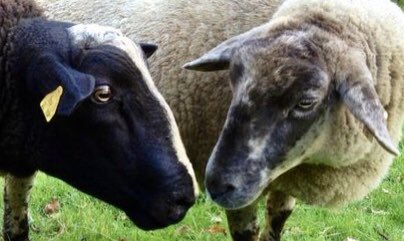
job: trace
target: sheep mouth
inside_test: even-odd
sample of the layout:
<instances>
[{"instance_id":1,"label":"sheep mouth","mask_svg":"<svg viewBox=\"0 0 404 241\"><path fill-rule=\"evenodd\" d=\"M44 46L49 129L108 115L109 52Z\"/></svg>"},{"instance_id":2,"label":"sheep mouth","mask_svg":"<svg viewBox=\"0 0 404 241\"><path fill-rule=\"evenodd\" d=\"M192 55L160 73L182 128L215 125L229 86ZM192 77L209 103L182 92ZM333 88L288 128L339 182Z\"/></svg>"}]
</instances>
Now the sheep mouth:
<instances>
[{"instance_id":1,"label":"sheep mouth","mask_svg":"<svg viewBox=\"0 0 404 241\"><path fill-rule=\"evenodd\" d=\"M276 180L278 177L292 169L301 163L301 158L289 160L279 160L270 167L263 167L259 165L256 165L255 171L246 171L242 167L238 173L230 171L226 173L222 172L216 172L208 174L206 184L207 193L212 200L223 208L230 210L240 209L248 206L257 201L257 199L267 192L272 182ZM267 163L268 161L263 162Z\"/></svg>"},{"instance_id":2,"label":"sheep mouth","mask_svg":"<svg viewBox=\"0 0 404 241\"><path fill-rule=\"evenodd\" d=\"M214 178L206 181L206 192L209 198L217 204L222 207L228 210L234 210L243 208L252 204L261 196L268 186L273 179L263 178L262 177L260 172L259 172L249 178L243 173L240 175L228 175L225 181L222 181Z\"/></svg>"},{"instance_id":3,"label":"sheep mouth","mask_svg":"<svg viewBox=\"0 0 404 241\"><path fill-rule=\"evenodd\" d=\"M153 230L161 229L179 222L184 218L188 210L193 204L193 201L192 203L181 205L177 205L171 206L162 210L150 207L148 211L126 211L125 213L134 224L139 228L146 231Z\"/></svg>"}]
</instances>

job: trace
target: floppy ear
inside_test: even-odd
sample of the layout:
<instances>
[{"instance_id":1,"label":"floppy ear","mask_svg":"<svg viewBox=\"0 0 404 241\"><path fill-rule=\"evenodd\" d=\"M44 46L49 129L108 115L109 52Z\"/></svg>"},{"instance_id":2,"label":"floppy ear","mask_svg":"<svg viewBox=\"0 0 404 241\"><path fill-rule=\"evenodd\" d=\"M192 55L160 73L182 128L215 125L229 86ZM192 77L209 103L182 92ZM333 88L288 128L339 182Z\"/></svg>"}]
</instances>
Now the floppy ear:
<instances>
[{"instance_id":1,"label":"floppy ear","mask_svg":"<svg viewBox=\"0 0 404 241\"><path fill-rule=\"evenodd\" d=\"M355 55L355 52L351 52L350 57L344 64L343 69L339 70L346 73L341 75L341 79L338 80L337 89L343 101L353 115L365 125L384 149L394 155L399 155L399 152L396 146L393 142L388 131L385 116L385 111L373 85L374 82L363 56Z\"/></svg>"},{"instance_id":2,"label":"floppy ear","mask_svg":"<svg viewBox=\"0 0 404 241\"><path fill-rule=\"evenodd\" d=\"M212 71L224 70L229 68L230 61L235 51L243 45L247 41L259 37L263 32L265 25L258 27L253 29L247 32L234 37L227 40L222 43L205 54L199 58L187 63L182 67L189 70L203 71L207 72Z\"/></svg>"},{"instance_id":3,"label":"floppy ear","mask_svg":"<svg viewBox=\"0 0 404 241\"><path fill-rule=\"evenodd\" d=\"M95 80L93 76L75 70L65 63L61 62L55 55L49 54L45 54L37 57L31 64L27 74L28 78L28 89L45 102L49 102L58 115L66 116L70 115L78 104L93 92L95 85ZM49 118L43 108L43 110L48 122L52 118L54 113Z\"/></svg>"},{"instance_id":4,"label":"floppy ear","mask_svg":"<svg viewBox=\"0 0 404 241\"><path fill-rule=\"evenodd\" d=\"M158 46L154 44L148 43L141 43L139 44L142 50L146 57L147 58L148 58L154 54L154 53L158 48Z\"/></svg>"}]
</instances>

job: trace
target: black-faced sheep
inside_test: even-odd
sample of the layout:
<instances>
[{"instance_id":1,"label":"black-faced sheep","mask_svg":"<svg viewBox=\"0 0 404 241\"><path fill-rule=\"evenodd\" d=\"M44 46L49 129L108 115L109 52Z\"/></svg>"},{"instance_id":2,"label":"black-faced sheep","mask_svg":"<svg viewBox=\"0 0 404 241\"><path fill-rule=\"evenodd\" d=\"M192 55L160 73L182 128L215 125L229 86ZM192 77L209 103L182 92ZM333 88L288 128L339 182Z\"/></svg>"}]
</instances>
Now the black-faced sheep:
<instances>
[{"instance_id":1,"label":"black-faced sheep","mask_svg":"<svg viewBox=\"0 0 404 241\"><path fill-rule=\"evenodd\" d=\"M312 204L326 206L336 206L361 198L378 185L387 171L393 157L380 146L396 154L403 121L403 55L402 14L400 9L387 1L287 1L271 22L227 41L200 59L186 66L209 71L230 68L231 84L229 86L227 73L200 73L181 70L179 66L230 37L243 32L268 21L281 1L261 1L179 0L121 1L117 4L104 0L97 1L97 10L90 2L84 8L78 0L60 0L47 3L51 16L69 20L92 21L121 27L131 38L138 40L153 40L162 47L151 62L151 71L155 81L175 113L187 151L201 180L205 164L224 124L223 132L211 158L207 174L207 187L215 201L228 208L244 208L226 211L232 235L235 240L255 240L258 236L255 201L265 188L268 194L267 228L261 235L261 240L278 240L284 223L294 206L295 197ZM386 132L385 116L390 134ZM226 114L232 101L226 122Z\"/></svg>"},{"instance_id":2,"label":"black-faced sheep","mask_svg":"<svg viewBox=\"0 0 404 241\"><path fill-rule=\"evenodd\" d=\"M75 187L123 210L135 224L144 229L161 228L180 221L194 201L196 188L193 183L194 175L181 140L172 112L152 81L145 59L153 53L156 47L149 44L135 44L116 29L94 25L86 25L46 20L34 2L29 0L0 0L0 98L2 104L0 108L0 169L5 176L4 213L4 223L3 236L5 240L28 240L28 224L27 215L28 197L35 171L40 170L65 181Z\"/></svg>"}]
</instances>

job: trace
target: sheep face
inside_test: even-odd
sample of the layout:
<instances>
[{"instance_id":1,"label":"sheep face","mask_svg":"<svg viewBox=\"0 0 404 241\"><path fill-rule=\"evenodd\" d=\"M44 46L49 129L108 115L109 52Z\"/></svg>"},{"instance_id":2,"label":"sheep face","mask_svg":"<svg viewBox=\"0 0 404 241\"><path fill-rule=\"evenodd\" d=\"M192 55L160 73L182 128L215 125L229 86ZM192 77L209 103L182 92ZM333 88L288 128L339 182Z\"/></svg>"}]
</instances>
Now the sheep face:
<instances>
[{"instance_id":1,"label":"sheep face","mask_svg":"<svg viewBox=\"0 0 404 241\"><path fill-rule=\"evenodd\" d=\"M213 200L222 206L229 209L241 208L254 202L274 179L310 158L323 147L318 142L323 138L322 131L331 113L340 109L341 102L349 109L354 116L365 124L386 150L392 153L397 152L389 136L383 114L384 110L371 83L371 77L367 68L365 58L353 50L339 53L341 61L337 74L331 74L320 47L311 40L307 33L297 30L293 32L287 31L282 34L277 33L275 37L262 35L262 31L255 30L228 40L198 59L185 65L185 68L208 71L225 69L229 68L233 97L224 126L219 139L208 162L206 173L206 187Z\"/></svg>"},{"instance_id":2,"label":"sheep face","mask_svg":"<svg viewBox=\"0 0 404 241\"><path fill-rule=\"evenodd\" d=\"M146 66L145 57L151 54L155 49L152 45L136 45L116 30L92 25L69 25L37 21L25 25L25 32L32 33L28 36L19 36L19 41L28 40L34 35L35 45L21 46L20 56L29 57L27 70L23 71L27 84L26 116L36 116L32 121L43 127L31 131L42 137L43 142L34 148L40 148L39 169L63 180L83 191L122 209L138 227L145 229L161 228L181 220L190 206L194 203L196 193L193 181L194 175L189 163L170 109L154 85ZM54 117L47 124L39 106L40 100L50 92L60 87L64 89Z\"/></svg>"},{"instance_id":3,"label":"sheep face","mask_svg":"<svg viewBox=\"0 0 404 241\"><path fill-rule=\"evenodd\" d=\"M291 155L297 142L302 140L312 125L317 121L328 105L328 93L330 81L321 62L309 43L298 45L285 45L284 38L276 40L258 40L245 45L237 50L230 63L230 75L233 97L226 121L219 140L208 163L206 178L206 185L209 192L214 201L227 208L238 208L246 205L255 200L266 186L279 175L296 165L299 159Z\"/></svg>"}]
</instances>

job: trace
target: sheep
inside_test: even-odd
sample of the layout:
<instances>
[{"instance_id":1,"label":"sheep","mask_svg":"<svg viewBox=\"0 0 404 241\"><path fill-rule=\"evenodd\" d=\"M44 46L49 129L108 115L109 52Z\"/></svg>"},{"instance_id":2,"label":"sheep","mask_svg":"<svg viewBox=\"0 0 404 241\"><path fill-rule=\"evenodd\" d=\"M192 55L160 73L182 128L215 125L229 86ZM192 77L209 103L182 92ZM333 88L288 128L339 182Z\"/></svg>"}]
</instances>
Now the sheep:
<instances>
[{"instance_id":1,"label":"sheep","mask_svg":"<svg viewBox=\"0 0 404 241\"><path fill-rule=\"evenodd\" d=\"M257 240L259 232L256 217L258 196L267 196L266 228L261 232L260 240L279 240L283 226L292 211L297 198L311 205L330 207L340 206L361 199L380 184L394 157L388 153L398 154L397 147L403 122L403 63L399 61L403 55L402 14L400 9L388 1L353 1L287 0L271 20L272 15L283 1L187 1L183 0L121 1L115 5L106 0L86 5L76 0L60 0L49 2L42 0L48 8L48 15L68 20L92 21L122 28L124 33L136 41L153 40L162 48L151 60L151 72L158 87L173 110L188 154L201 184L206 163L209 157L205 180L208 192L214 201L225 208L233 240ZM206 71L230 69L230 85L226 72L205 73L189 72L179 68L186 62L217 46L200 58L186 65L185 68ZM299 82L284 94L282 90L298 78L310 81L307 86L299 86ZM280 123L286 118L295 118L294 131L289 133L291 123ZM318 88L303 94L301 88ZM360 103L356 96L364 98Z\"/></svg>"},{"instance_id":2,"label":"sheep","mask_svg":"<svg viewBox=\"0 0 404 241\"><path fill-rule=\"evenodd\" d=\"M196 173L198 181L202 186L206 159L207 160L226 117L225 113L231 98L231 91L227 83L221 80L227 78L223 73L206 75L201 73L184 71L181 67L189 59L198 57L201 52L206 51L235 34L248 30L258 23L265 23L282 0L225 1L221 0L159 0L143 1L121 0L112 2L105 0L90 1L68 0L37 0L38 3L46 8L45 14L49 17L69 21L76 21L86 23L92 22L118 28L130 38L136 41L152 41L159 46L159 50L150 59L150 71L157 86L170 106L179 125L181 136ZM198 90L205 86L210 91L211 98L224 103L219 106L201 106L201 103L206 102L206 95ZM217 111L210 113L212 108ZM199 81L190 81L192 78ZM174 81L179 87L173 85ZM162 76L170 76L166 79ZM212 86L206 86L209 82ZM228 22L234 23L230 26Z\"/></svg>"},{"instance_id":3,"label":"sheep","mask_svg":"<svg viewBox=\"0 0 404 241\"><path fill-rule=\"evenodd\" d=\"M395 155L399 155L398 144L404 119L404 32L400 26L404 25L404 15L398 6L387 0L357 1L287 0L282 4L269 22L223 42L197 59L185 65L187 69L210 71L229 69L233 96L224 127L208 162L206 173L206 185L212 199L221 206L230 209L249 207L264 191L268 192L267 230L261 235L261 240L279 240L283 224L292 211L295 198L309 204L329 207L340 206L363 198L380 183L387 173Z\"/></svg>"},{"instance_id":4,"label":"sheep","mask_svg":"<svg viewBox=\"0 0 404 241\"><path fill-rule=\"evenodd\" d=\"M180 137L178 128L171 110L155 86L147 67L146 58L151 56L156 49L154 44L136 44L115 28L91 24L78 24L49 20L44 17L42 9L32 0L0 0L0 98L2 104L0 108L0 169L5 178L3 240L21 241L29 239L28 212L28 198L35 174L39 170L58 178L87 193L124 211L137 226L147 230L161 228L180 221L194 202L197 191L194 174Z\"/></svg>"},{"instance_id":5,"label":"sheep","mask_svg":"<svg viewBox=\"0 0 404 241\"><path fill-rule=\"evenodd\" d=\"M179 125L181 136L199 183L202 188L206 163L218 137L225 120L227 109L231 99L231 91L227 81L227 73L204 73L186 71L181 68L183 64L193 58L197 58L201 53L207 51L226 39L250 29L258 24L264 23L268 20L282 0L243 0L235 1L213 0L153 0L143 1L121 0L113 1L101 0L91 1L69 0L36 0L39 4L46 8L45 14L49 17L69 21L107 25L121 29L123 33L131 39L139 42L152 41L158 45L159 49L150 59L150 70L154 81L173 111L176 120ZM238 212L227 211L230 229L233 236L251 232L247 227L254 229L254 234L258 233L258 227L255 223L256 214L254 206L251 211L246 209ZM206 92L209 92L209 100L206 100Z\"/></svg>"}]
</instances>

